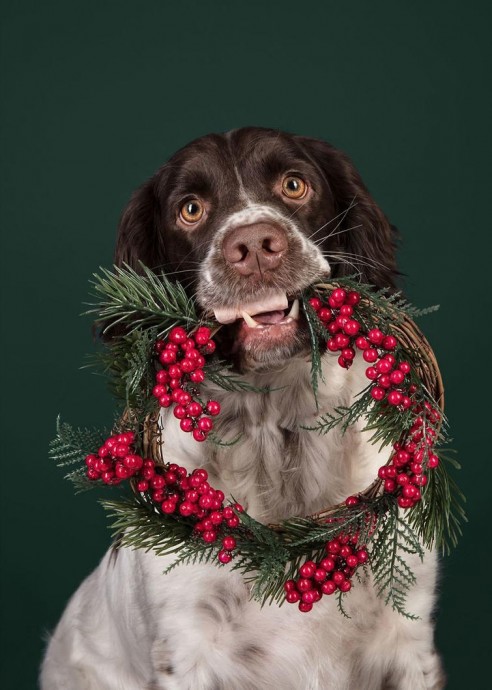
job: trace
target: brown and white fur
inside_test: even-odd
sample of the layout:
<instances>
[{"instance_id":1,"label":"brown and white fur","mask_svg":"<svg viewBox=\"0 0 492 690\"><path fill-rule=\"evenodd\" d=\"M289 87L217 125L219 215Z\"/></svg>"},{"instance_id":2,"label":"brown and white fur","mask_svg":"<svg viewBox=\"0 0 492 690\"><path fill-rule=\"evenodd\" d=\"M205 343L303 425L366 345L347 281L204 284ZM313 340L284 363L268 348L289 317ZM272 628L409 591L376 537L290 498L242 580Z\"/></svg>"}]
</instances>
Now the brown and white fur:
<instances>
[{"instance_id":1,"label":"brown and white fur","mask_svg":"<svg viewBox=\"0 0 492 690\"><path fill-rule=\"evenodd\" d=\"M369 485L387 456L370 443L359 425L343 435L336 429L324 437L303 429L318 416L311 387L306 324L288 311L303 288L324 276L359 272L362 281L393 288L396 275L393 230L346 156L324 142L259 128L250 128L204 137L181 150L133 195L120 224L115 261L138 267L138 260L185 284L204 312L228 322L218 334L220 351L251 383L273 389L267 393L233 393L209 387L210 395L220 400L222 408L215 431L224 441L241 435L238 443L229 447L198 443L181 431L172 413L162 415L165 460L208 469L211 484L240 501L252 516L266 522L309 513L338 502ZM408 598L407 609L420 618L414 622L403 617L379 600L371 584L355 582L346 604L348 619L339 614L334 597L325 597L306 615L293 606L261 606L250 599L248 586L239 574L211 565L182 565L164 576L162 572L173 558L123 548L110 551L71 599L49 643L41 674L41 690L357 690L442 688L444 680L432 637L436 562L433 552L412 563L418 581ZM320 413L350 402L365 384L364 363L357 360L349 371L340 368L333 354L323 356L324 379L319 391ZM289 175L305 184L305 193L298 199L289 197L283 185ZM196 221L181 213L184 206L202 216ZM259 328L240 315L258 316Z\"/></svg>"}]
</instances>

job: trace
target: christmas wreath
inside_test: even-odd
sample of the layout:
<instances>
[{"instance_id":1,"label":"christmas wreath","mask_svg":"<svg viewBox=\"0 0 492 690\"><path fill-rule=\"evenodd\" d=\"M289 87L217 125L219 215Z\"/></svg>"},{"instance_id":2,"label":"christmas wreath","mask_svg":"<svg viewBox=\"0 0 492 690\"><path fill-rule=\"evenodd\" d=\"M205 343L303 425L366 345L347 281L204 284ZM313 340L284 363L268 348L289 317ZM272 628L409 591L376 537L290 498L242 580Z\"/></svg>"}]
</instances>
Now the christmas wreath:
<instances>
[{"instance_id":1,"label":"christmas wreath","mask_svg":"<svg viewBox=\"0 0 492 690\"><path fill-rule=\"evenodd\" d=\"M160 440L160 408L171 408L184 433L191 433L196 442L225 443L214 434L214 417L220 413L220 401L203 398L201 383L208 379L227 391L242 390L265 392L254 388L217 355L214 334L221 325L200 319L184 288L142 266L141 275L127 266L94 274L93 288L97 300L89 311L112 337L97 357L122 408L111 430L78 429L58 420L57 433L49 453L60 466L71 466L67 476L81 490L100 485L115 486L127 481L132 491L125 498L102 501L110 515L118 546L151 549L157 554L177 553L171 569L181 563L211 561L242 572L251 585L252 596L263 602L294 603L305 613L325 595L336 595L343 613L342 596L351 589L353 576L364 579L371 572L378 595L403 615L413 617L405 608L406 593L416 579L406 560L409 553L423 558L425 546L448 552L456 543L464 516L463 497L448 469L460 467L451 453L443 448L447 441L447 424L443 414L443 386L434 355L412 319L426 312L417 310L399 295L345 278L311 286L293 307L302 309L310 332L312 385L316 397L323 352L337 353L339 366L348 369L356 356L364 358L368 383L351 406L320 415L311 432L325 435L337 425L344 431L361 417L372 434L372 443L393 447L389 459L368 489L313 516L288 518L278 525L265 525L250 517L238 503L210 485L205 469L188 470L166 460Z\"/></svg>"}]
</instances>

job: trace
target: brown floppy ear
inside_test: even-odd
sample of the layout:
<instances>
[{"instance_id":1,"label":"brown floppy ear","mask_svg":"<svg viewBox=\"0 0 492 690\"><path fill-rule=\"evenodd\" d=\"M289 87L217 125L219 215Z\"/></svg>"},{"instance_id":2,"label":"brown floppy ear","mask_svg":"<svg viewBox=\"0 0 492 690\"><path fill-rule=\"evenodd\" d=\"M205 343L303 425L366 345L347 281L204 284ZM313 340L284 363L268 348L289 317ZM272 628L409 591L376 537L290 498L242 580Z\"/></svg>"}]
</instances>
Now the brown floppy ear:
<instances>
[{"instance_id":1,"label":"brown floppy ear","mask_svg":"<svg viewBox=\"0 0 492 690\"><path fill-rule=\"evenodd\" d=\"M120 219L114 258L115 265L121 266L125 263L136 271L141 272L140 262L152 269L161 268L165 261L165 257L162 234L160 230L161 220L161 209L157 193L158 179L156 174L134 192Z\"/></svg>"},{"instance_id":2,"label":"brown floppy ear","mask_svg":"<svg viewBox=\"0 0 492 690\"><path fill-rule=\"evenodd\" d=\"M396 267L396 246L397 232L395 227L391 225L370 194L351 160L342 152L327 143L315 139L300 138L301 143L312 160L324 176L333 194L336 209L334 215L339 217L326 226L326 234L324 240L320 245L333 269L333 276L343 276L360 272L362 281L380 288L387 287L396 289L396 279L399 274ZM333 254L330 258L330 250Z\"/></svg>"}]
</instances>

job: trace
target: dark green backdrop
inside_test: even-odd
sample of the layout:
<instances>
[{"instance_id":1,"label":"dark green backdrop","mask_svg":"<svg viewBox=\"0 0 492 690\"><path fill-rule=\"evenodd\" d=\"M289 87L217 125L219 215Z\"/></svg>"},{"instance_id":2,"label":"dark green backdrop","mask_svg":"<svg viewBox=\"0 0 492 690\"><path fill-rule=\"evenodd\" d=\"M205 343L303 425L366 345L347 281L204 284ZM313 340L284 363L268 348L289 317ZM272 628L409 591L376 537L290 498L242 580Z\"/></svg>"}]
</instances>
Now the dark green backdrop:
<instances>
[{"instance_id":1,"label":"dark green backdrop","mask_svg":"<svg viewBox=\"0 0 492 690\"><path fill-rule=\"evenodd\" d=\"M489 86L489 14L487 2L232 2L218 1L74 2L3 2L3 110L2 337L3 353L2 516L2 688L20 690L34 688L45 632L55 624L69 595L100 558L109 541L103 514L91 494L78 498L46 456L57 412L77 423L102 425L112 420L112 405L102 380L78 368L92 346L89 321L78 317L92 271L111 262L116 222L130 192L179 147L198 135L256 123L327 139L350 153L378 202L402 232L401 267L407 273L406 292L417 304L441 303L441 311L421 322L438 354L447 389L447 409L464 468L460 481L468 497L469 524L457 553L443 562L437 639L449 674L449 688L488 688L490 636L490 557L484 524L490 503L488 394L490 293L490 216L491 102Z\"/></svg>"}]
</instances>

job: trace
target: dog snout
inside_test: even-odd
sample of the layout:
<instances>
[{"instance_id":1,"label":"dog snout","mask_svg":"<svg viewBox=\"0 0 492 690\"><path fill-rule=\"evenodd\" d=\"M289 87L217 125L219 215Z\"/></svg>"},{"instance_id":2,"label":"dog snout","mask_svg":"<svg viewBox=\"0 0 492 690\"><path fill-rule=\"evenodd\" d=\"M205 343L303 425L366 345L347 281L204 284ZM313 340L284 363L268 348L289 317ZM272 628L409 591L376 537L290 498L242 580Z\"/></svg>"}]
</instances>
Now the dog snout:
<instances>
[{"instance_id":1,"label":"dog snout","mask_svg":"<svg viewBox=\"0 0 492 690\"><path fill-rule=\"evenodd\" d=\"M261 273L276 269L279 265L283 255L288 248L287 234L280 226L264 222L236 227L227 234L223 241L222 248L224 259L242 275L246 276L256 273Z\"/></svg>"}]
</instances>

